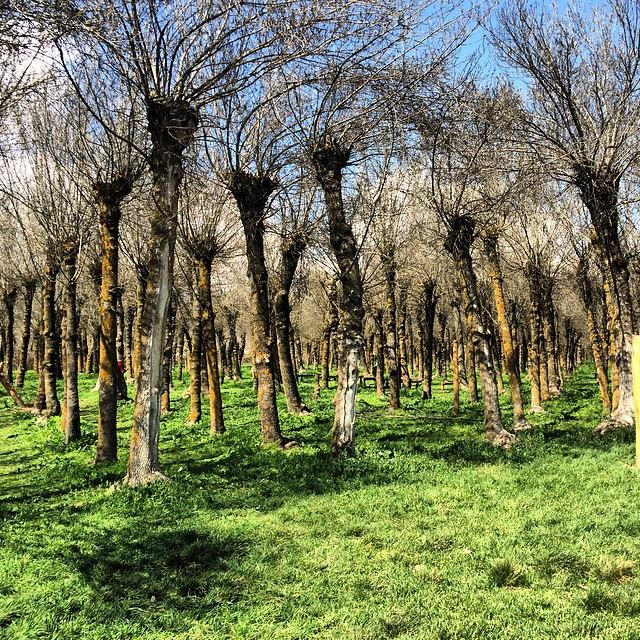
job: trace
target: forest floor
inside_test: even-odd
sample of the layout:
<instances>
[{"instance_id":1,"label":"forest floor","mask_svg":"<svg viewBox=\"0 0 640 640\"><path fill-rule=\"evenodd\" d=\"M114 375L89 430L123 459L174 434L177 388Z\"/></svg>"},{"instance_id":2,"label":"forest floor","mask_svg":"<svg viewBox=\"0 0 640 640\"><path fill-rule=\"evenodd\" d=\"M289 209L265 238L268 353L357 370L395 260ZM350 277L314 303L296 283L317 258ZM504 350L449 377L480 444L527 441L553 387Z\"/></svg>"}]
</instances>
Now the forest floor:
<instances>
[{"instance_id":1,"label":"forest floor","mask_svg":"<svg viewBox=\"0 0 640 640\"><path fill-rule=\"evenodd\" d=\"M493 450L483 442L481 408L463 396L460 418L452 418L450 392L437 391L434 401L421 402L418 391L405 392L403 409L392 414L372 390L359 394L357 458L337 461L328 455L332 409L330 390L310 402L314 415L298 419L281 412L283 432L301 444L286 452L261 447L255 398L249 380L223 384L227 434L211 440L206 407L202 424L187 427L187 381L175 383L173 411L162 419L160 450L162 469L173 481L132 490L114 486L125 472L132 403L120 405L120 462L109 466L92 467L96 439L97 399L94 376L81 377L84 438L76 445L64 447L57 419L44 420L16 411L5 396L0 397L0 639L89 640L306 639L377 640L389 638L450 639L640 639L640 476L632 469L633 445L619 434L598 441L590 434L601 414L592 372L585 367L568 382L561 398L546 403L546 414L530 417L535 426L509 453ZM36 384L32 375L25 393L28 399Z\"/></svg>"}]
</instances>

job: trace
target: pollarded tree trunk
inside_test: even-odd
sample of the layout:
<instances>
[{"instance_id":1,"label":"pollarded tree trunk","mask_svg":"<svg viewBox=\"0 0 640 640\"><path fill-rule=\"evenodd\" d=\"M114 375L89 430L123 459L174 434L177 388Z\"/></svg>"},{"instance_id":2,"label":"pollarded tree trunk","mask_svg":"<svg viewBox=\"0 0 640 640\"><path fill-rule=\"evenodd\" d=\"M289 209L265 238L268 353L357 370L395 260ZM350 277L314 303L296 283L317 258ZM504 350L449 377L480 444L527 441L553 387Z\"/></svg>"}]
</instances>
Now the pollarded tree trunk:
<instances>
[{"instance_id":1,"label":"pollarded tree trunk","mask_svg":"<svg viewBox=\"0 0 640 640\"><path fill-rule=\"evenodd\" d=\"M504 429L502 422L496 374L491 357L490 334L482 319L477 283L471 256L471 246L474 239L474 223L472 219L460 214L453 221L445 246L454 259L460 279L462 297L465 308L465 315L469 319L468 326L478 363L483 392L485 436L495 446L507 447L513 444L515 436Z\"/></svg>"},{"instance_id":2,"label":"pollarded tree trunk","mask_svg":"<svg viewBox=\"0 0 640 640\"><path fill-rule=\"evenodd\" d=\"M5 364L4 371L9 383L13 383L14 378L13 374L14 364L14 349L15 337L14 333L15 321L15 304L17 297L17 287L12 287L3 295L3 300L6 312L7 323L6 324L6 343Z\"/></svg>"},{"instance_id":3,"label":"pollarded tree trunk","mask_svg":"<svg viewBox=\"0 0 640 640\"><path fill-rule=\"evenodd\" d=\"M158 447L160 420L160 396L162 385L162 362L172 280L174 252L176 237L179 191L183 176L182 153L193 139L198 123L197 113L189 104L176 100L149 99L147 103L147 116L152 145L150 164L152 179L152 209L150 213L150 236L148 242L148 274L145 291L144 308L139 321L140 365L136 380L136 397L133 418L128 471L125 481L131 485L138 485L162 477L159 472Z\"/></svg>"},{"instance_id":4,"label":"pollarded tree trunk","mask_svg":"<svg viewBox=\"0 0 640 640\"><path fill-rule=\"evenodd\" d=\"M376 392L379 398L384 397L385 377L385 362L386 340L384 325L384 317L382 309L377 309L374 318L376 329L376 367L375 371L376 387Z\"/></svg>"},{"instance_id":5,"label":"pollarded tree trunk","mask_svg":"<svg viewBox=\"0 0 640 640\"><path fill-rule=\"evenodd\" d=\"M201 386L202 368L202 315L203 311L201 303L200 296L196 293L198 286L197 280L198 278L197 272L194 271L194 280L195 290L192 297L191 332L191 345L189 361L190 387L190 408L188 420L190 424L194 424L200 422L202 414L201 401L202 390Z\"/></svg>"},{"instance_id":6,"label":"pollarded tree trunk","mask_svg":"<svg viewBox=\"0 0 640 640\"><path fill-rule=\"evenodd\" d=\"M384 361L389 375L389 409L394 410L400 409L400 393L401 375L399 363L397 306L396 295L396 263L393 245L389 246L386 251L380 257L385 278L385 302L387 325L385 339L385 354Z\"/></svg>"},{"instance_id":7,"label":"pollarded tree trunk","mask_svg":"<svg viewBox=\"0 0 640 640\"><path fill-rule=\"evenodd\" d=\"M313 150L312 157L316 177L324 193L329 225L330 243L339 268L341 288L340 330L341 334L340 346L339 383L335 400L332 452L336 455L344 454L355 455L355 432L356 400L360 360L364 343L363 326L364 314L362 281L358 259L358 249L351 225L346 221L342 193L342 173L349 161L349 151L329 141L318 144Z\"/></svg>"},{"instance_id":8,"label":"pollarded tree trunk","mask_svg":"<svg viewBox=\"0 0 640 640\"><path fill-rule=\"evenodd\" d=\"M631 365L631 339L637 328L630 286L630 278L627 258L623 250L619 235L619 216L618 205L619 177L605 172L597 173L591 166L583 166L576 169L576 184L579 188L582 200L590 214L593 230L592 243L610 286L614 319L612 328L616 351L615 358L619 388L619 401L609 417L596 428L596 433L602 434L615 427L633 428L634 422Z\"/></svg>"},{"instance_id":9,"label":"pollarded tree trunk","mask_svg":"<svg viewBox=\"0 0 640 640\"><path fill-rule=\"evenodd\" d=\"M453 389L453 417L459 417L460 383L460 376L459 343L457 339L454 339L452 343L451 360L453 379L452 383Z\"/></svg>"},{"instance_id":10,"label":"pollarded tree trunk","mask_svg":"<svg viewBox=\"0 0 640 640\"><path fill-rule=\"evenodd\" d=\"M547 370L549 393L550 397L557 397L560 393L560 381L557 368L557 339L555 321L555 311L553 301L553 281L550 275L544 274L542 281L542 317L544 338L547 351Z\"/></svg>"},{"instance_id":11,"label":"pollarded tree trunk","mask_svg":"<svg viewBox=\"0 0 640 640\"><path fill-rule=\"evenodd\" d=\"M433 362L434 342L434 326L438 296L436 294L436 283L431 279L427 279L424 283L423 289L424 293L423 306L424 304L424 319L422 356L423 368L422 399L432 399Z\"/></svg>"},{"instance_id":12,"label":"pollarded tree trunk","mask_svg":"<svg viewBox=\"0 0 640 640\"><path fill-rule=\"evenodd\" d=\"M281 245L281 260L279 281L274 297L274 315L280 367L286 402L289 413L300 415L308 414L309 410L302 401L298 388L291 347L292 340L291 315L289 296L294 277L299 261L306 246L306 241L300 237L283 238Z\"/></svg>"},{"instance_id":13,"label":"pollarded tree trunk","mask_svg":"<svg viewBox=\"0 0 640 640\"><path fill-rule=\"evenodd\" d=\"M498 235L488 235L484 240L485 255L487 260L498 324L503 353L503 357L511 391L511 396L514 413L514 430L530 429L525 417L520 380L517 368L517 358L514 347L514 340L511 327L507 317L507 306L500 257L498 253Z\"/></svg>"},{"instance_id":14,"label":"pollarded tree trunk","mask_svg":"<svg viewBox=\"0 0 640 640\"><path fill-rule=\"evenodd\" d=\"M201 258L198 263L198 275L197 280L198 296L202 310L202 322L203 354L206 362L208 373L208 384L210 415L210 432L212 436L224 433L225 429L223 411L215 328L215 315L213 309L211 291L211 266L212 262L210 258Z\"/></svg>"},{"instance_id":15,"label":"pollarded tree trunk","mask_svg":"<svg viewBox=\"0 0 640 640\"><path fill-rule=\"evenodd\" d=\"M609 414L611 413L611 397L609 391L608 374L602 344L602 340L594 312L595 304L592 284L588 274L588 263L586 259L582 258L579 263L577 271L577 278L582 301L586 314L588 334L595 366L596 372L603 409ZM567 337L567 353L570 353L569 335ZM569 362L567 368L569 369Z\"/></svg>"},{"instance_id":16,"label":"pollarded tree trunk","mask_svg":"<svg viewBox=\"0 0 640 640\"><path fill-rule=\"evenodd\" d=\"M48 414L53 416L61 414L61 406L58 398L56 386L57 374L57 366L56 362L58 341L57 336L55 305L55 294L57 277L60 268L52 249L48 249L44 269L44 277L42 294L43 298L43 318L44 352L43 363L46 404Z\"/></svg>"},{"instance_id":17,"label":"pollarded tree trunk","mask_svg":"<svg viewBox=\"0 0 640 640\"><path fill-rule=\"evenodd\" d=\"M24 318L21 339L21 347L19 364L16 379L16 386L19 388L23 387L26 373L28 366L28 358L31 335L31 326L33 310L33 302L37 285L36 280L27 280L24 286Z\"/></svg>"},{"instance_id":18,"label":"pollarded tree trunk","mask_svg":"<svg viewBox=\"0 0 640 640\"><path fill-rule=\"evenodd\" d=\"M474 323L474 319L467 309L465 316L466 330L465 359L465 366L467 377L467 384L470 396L470 400L473 404L479 402L478 387L476 373L476 357L474 344L472 339ZM496 370L498 389L500 392L500 372L498 367Z\"/></svg>"},{"instance_id":19,"label":"pollarded tree trunk","mask_svg":"<svg viewBox=\"0 0 640 640\"><path fill-rule=\"evenodd\" d=\"M173 363L173 344L175 329L175 311L172 298L170 299L169 306L169 311L163 355L162 368L163 371L162 376L163 380L162 384L161 407L161 411L163 414L171 411L171 391Z\"/></svg>"},{"instance_id":20,"label":"pollarded tree trunk","mask_svg":"<svg viewBox=\"0 0 640 640\"><path fill-rule=\"evenodd\" d=\"M281 434L276 399L276 388L274 350L271 333L271 323L269 303L268 276L265 259L264 242L264 219L267 202L276 185L269 177L250 174L242 171L233 171L229 177L228 187L237 202L244 231L249 274L251 286L251 306L253 330L254 363L258 384L258 403L260 411L261 429L264 444L276 444L283 447L287 442Z\"/></svg>"},{"instance_id":21,"label":"pollarded tree trunk","mask_svg":"<svg viewBox=\"0 0 640 640\"><path fill-rule=\"evenodd\" d=\"M337 332L339 324L339 319L337 303L337 284L335 280L332 280L327 293L327 300L328 308L323 331L321 358L321 375L320 388L329 388L331 349L332 336Z\"/></svg>"},{"instance_id":22,"label":"pollarded tree trunk","mask_svg":"<svg viewBox=\"0 0 640 640\"><path fill-rule=\"evenodd\" d=\"M397 353L400 377L403 388L411 389L411 380L409 372L407 352L407 332L406 328L407 322L406 295L406 291L404 287L400 289L397 334Z\"/></svg>"},{"instance_id":23,"label":"pollarded tree trunk","mask_svg":"<svg viewBox=\"0 0 640 640\"><path fill-rule=\"evenodd\" d=\"M93 187L98 208L101 251L99 305L100 327L99 366L99 395L98 440L96 458L96 463L113 461L117 459L117 371L117 296L119 259L118 252L119 228L121 216L120 202L131 192L131 186L128 180L118 179L110 182L96 182Z\"/></svg>"},{"instance_id":24,"label":"pollarded tree trunk","mask_svg":"<svg viewBox=\"0 0 640 640\"><path fill-rule=\"evenodd\" d=\"M78 247L73 243L64 248L63 268L66 281L66 294L65 298L66 314L65 347L66 352L65 365L64 388L65 418L64 431L66 443L76 441L81 437L79 397L78 388L78 324L76 290L77 255Z\"/></svg>"}]
</instances>

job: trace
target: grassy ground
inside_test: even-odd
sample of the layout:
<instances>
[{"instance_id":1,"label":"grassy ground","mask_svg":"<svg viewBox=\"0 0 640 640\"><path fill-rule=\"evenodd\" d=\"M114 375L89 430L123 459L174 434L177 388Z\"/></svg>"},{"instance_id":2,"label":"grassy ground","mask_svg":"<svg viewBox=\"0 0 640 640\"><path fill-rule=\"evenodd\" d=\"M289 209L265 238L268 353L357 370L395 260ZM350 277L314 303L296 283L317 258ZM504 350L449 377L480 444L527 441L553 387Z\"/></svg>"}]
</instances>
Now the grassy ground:
<instances>
[{"instance_id":1,"label":"grassy ground","mask_svg":"<svg viewBox=\"0 0 640 640\"><path fill-rule=\"evenodd\" d=\"M302 445L288 452L260 448L255 400L248 381L223 385L227 434L215 440L209 438L206 413L202 426L186 426L186 384L176 383L173 412L162 419L161 452L162 469L173 481L136 490L113 488L124 473L131 405L121 405L120 440L122 460L111 466L93 468L97 398L92 376L81 379L84 439L73 447L63 447L58 418L45 421L17 412L0 396L0 638L23 639L305 639L375 640L387 638L455 639L640 639L640 478L627 465L632 462L632 445L618 437L596 442L590 432L601 416L590 370L582 370L568 383L562 398L548 403L546 415L532 417L537 428L508 453L493 451L482 441L481 408L463 398L461 418L452 419L450 394L438 391L435 401L421 402L414 391L403 398L405 409L391 415L372 391L360 394L357 459L333 460L328 454L332 393L310 402L315 415L300 419L283 415L283 431Z\"/></svg>"}]
</instances>

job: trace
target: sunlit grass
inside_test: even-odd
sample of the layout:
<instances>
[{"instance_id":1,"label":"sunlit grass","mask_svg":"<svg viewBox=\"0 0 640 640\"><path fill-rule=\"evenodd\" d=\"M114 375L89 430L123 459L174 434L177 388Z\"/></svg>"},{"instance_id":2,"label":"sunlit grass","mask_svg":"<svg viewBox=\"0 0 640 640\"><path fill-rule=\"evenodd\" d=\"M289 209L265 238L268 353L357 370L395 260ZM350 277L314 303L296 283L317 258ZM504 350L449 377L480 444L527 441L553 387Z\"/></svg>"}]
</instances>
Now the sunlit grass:
<instances>
[{"instance_id":1,"label":"sunlit grass","mask_svg":"<svg viewBox=\"0 0 640 640\"><path fill-rule=\"evenodd\" d=\"M640 541L639 477L630 467L633 446L617 435L600 442L590 434L600 417L596 387L587 368L568 383L562 398L549 402L545 415L530 417L537 427L510 452L495 451L483 442L481 406L462 401L460 418L452 418L450 393L437 390L435 400L422 402L416 389L405 393L402 410L391 414L371 389L359 394L358 456L351 460L335 460L328 454L332 413L331 390L312 401L310 383L302 391L315 413L307 418L289 417L282 407L282 429L301 445L287 452L261 448L255 400L249 380L224 383L226 435L210 439L206 401L202 425L187 426L186 378L173 389L174 412L162 418L161 465L173 482L132 490L113 487L125 472L132 403L120 404L120 461L110 466L94 467L96 404L95 377L81 378L84 439L72 447L64 447L57 418L46 422L15 410L0 396L0 638L192 640L210 638L378 640L384 638L640 639ZM30 376L28 397L36 382Z\"/></svg>"}]
</instances>

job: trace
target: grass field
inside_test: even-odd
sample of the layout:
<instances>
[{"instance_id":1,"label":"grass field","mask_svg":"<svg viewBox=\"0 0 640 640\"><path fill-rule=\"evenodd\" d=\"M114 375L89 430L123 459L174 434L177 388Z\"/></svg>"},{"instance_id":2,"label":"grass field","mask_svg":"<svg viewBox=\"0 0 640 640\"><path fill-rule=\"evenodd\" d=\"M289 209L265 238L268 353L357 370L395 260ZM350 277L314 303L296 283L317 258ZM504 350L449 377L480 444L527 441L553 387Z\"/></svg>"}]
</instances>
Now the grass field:
<instances>
[{"instance_id":1,"label":"grass field","mask_svg":"<svg viewBox=\"0 0 640 640\"><path fill-rule=\"evenodd\" d=\"M5 396L0 397L0 639L192 640L221 638L374 640L390 638L449 639L640 639L640 476L628 466L633 460L633 445L618 434L598 442L590 432L601 416L592 371L583 369L567 383L562 398L548 402L546 414L530 418L536 427L510 452L495 451L483 443L481 409L463 397L461 417L452 418L450 394L438 391L435 401L422 402L415 391L404 395L404 409L392 415L371 390L359 395L358 456L351 460L333 460L328 453L332 392L310 401L313 416L293 419L282 409L283 432L301 444L288 452L261 448L255 400L249 381L223 384L227 434L213 441L208 434L208 413L199 426L187 426L186 380L173 390L174 411L162 419L161 464L171 481L133 490L113 486L124 474L132 404L120 405L120 462L110 466L93 468L97 396L92 375L81 378L84 439L72 447L63 446L58 419L43 420L14 410Z\"/></svg>"}]
</instances>

